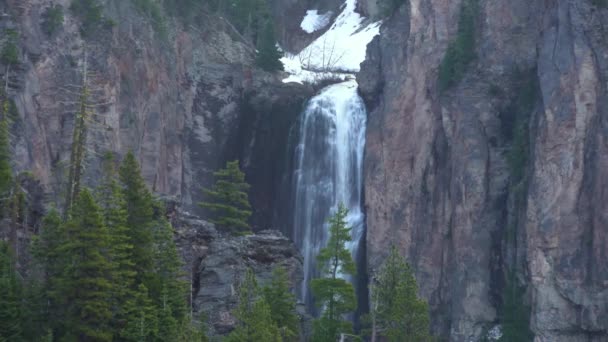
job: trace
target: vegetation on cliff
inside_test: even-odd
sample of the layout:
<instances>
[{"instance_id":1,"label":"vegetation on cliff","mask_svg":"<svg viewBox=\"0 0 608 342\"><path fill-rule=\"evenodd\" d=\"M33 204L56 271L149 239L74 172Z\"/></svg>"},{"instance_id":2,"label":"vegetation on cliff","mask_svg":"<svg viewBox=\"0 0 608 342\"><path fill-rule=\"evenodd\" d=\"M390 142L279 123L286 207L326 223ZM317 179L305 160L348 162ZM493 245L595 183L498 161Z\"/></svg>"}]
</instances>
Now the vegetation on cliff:
<instances>
[{"instance_id":1,"label":"vegetation on cliff","mask_svg":"<svg viewBox=\"0 0 608 342\"><path fill-rule=\"evenodd\" d=\"M400 256L395 246L393 246L390 253L375 278L375 282L372 287L370 316L372 320L372 340L382 337L390 341L406 341L425 342L433 340L430 334L430 320L428 304L418 297L418 287L412 270L403 257Z\"/></svg>"},{"instance_id":2,"label":"vegetation on cliff","mask_svg":"<svg viewBox=\"0 0 608 342\"><path fill-rule=\"evenodd\" d=\"M227 163L225 168L213 173L216 179L215 183L211 189L205 189L205 193L208 197L208 201L200 203L202 207L210 210L213 216L212 222L230 232L237 234L244 234L249 233L250 226L248 221L252 213L250 204L247 192L250 187L245 180L245 174L239 169L238 160Z\"/></svg>"},{"instance_id":3,"label":"vegetation on cliff","mask_svg":"<svg viewBox=\"0 0 608 342\"><path fill-rule=\"evenodd\" d=\"M476 57L475 47L476 49L475 31L479 9L478 0L463 0L461 7L457 34L454 40L449 44L448 48L439 68L439 78L438 82L440 91L444 91L458 83L464 76L470 64Z\"/></svg>"},{"instance_id":4,"label":"vegetation on cliff","mask_svg":"<svg viewBox=\"0 0 608 342\"><path fill-rule=\"evenodd\" d=\"M347 226L346 219L349 210L341 203L334 216L329 219L329 237L327 246L320 251L317 258L322 277L317 279L313 279L310 284L318 306L322 311L320 318L316 319L313 324L313 340L321 342L325 341L330 342L336 341L341 334L351 334L353 330L352 322L345 319L345 315L356 310L356 299L353 285L342 277L355 275L355 265L350 253L345 244L351 241L350 232L351 228Z\"/></svg>"}]
</instances>

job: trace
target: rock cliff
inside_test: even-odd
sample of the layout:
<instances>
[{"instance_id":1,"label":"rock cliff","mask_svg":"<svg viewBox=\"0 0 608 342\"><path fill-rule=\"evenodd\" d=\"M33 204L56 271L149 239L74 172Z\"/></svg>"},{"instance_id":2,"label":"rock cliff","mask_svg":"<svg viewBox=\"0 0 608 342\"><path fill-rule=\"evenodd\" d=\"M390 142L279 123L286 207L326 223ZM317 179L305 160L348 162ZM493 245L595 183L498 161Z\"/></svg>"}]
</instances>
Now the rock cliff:
<instances>
[{"instance_id":1,"label":"rock cliff","mask_svg":"<svg viewBox=\"0 0 608 342\"><path fill-rule=\"evenodd\" d=\"M608 337L608 206L608 142L608 109L605 102L608 47L605 39L608 13L603 2L582 0L520 1L477 1L408 0L384 22L380 35L368 47L368 56L357 79L369 109L365 172L368 262L373 272L394 242L414 266L422 295L431 303L434 330L453 341L476 340L506 315L506 289L516 282L522 289L519 306L528 308L536 341L605 341ZM461 66L448 65L463 46L475 55L455 82L444 88L439 81L441 70L455 70ZM474 45L456 45L466 40L466 25L473 28ZM465 7L474 15L462 14Z\"/></svg>"},{"instance_id":2,"label":"rock cliff","mask_svg":"<svg viewBox=\"0 0 608 342\"><path fill-rule=\"evenodd\" d=\"M98 103L92 116L87 147L87 170L85 174L87 184L94 184L98 177L99 163L104 152L113 151L121 155L132 149L141 163L143 175L156 193L178 197L186 209L201 213L196 204L202 197L201 189L212 182L211 174L228 160L239 158L253 160L244 167L258 170L256 175L274 169L274 164L257 164L248 154L264 148L257 141L268 143L268 139L253 139L260 132L269 132L277 139L287 139L289 123L284 120L295 117L312 90L304 86L292 85L273 92L281 84L279 75L270 75L253 67L254 48L225 18L198 9L195 24L185 24L178 18L164 14L162 23L136 6L137 1L111 0L103 1L103 16L109 22L85 39L80 32L82 21L69 10L71 0L2 0L0 4L0 30L10 29L17 33L19 64L10 70L8 92L18 110L18 120L13 130L15 171L29 170L54 197L63 191L63 179L69 157L75 110L78 95L75 87L81 84L86 52L91 88L96 89L94 103ZM64 22L51 36L44 33L46 11L53 5L63 8ZM255 217L271 217L264 201ZM256 192L266 201L273 196L265 187ZM252 133L244 126L256 122L259 129ZM259 229L265 229L270 221L259 220ZM4 80L7 69L1 68L0 79Z\"/></svg>"}]
</instances>

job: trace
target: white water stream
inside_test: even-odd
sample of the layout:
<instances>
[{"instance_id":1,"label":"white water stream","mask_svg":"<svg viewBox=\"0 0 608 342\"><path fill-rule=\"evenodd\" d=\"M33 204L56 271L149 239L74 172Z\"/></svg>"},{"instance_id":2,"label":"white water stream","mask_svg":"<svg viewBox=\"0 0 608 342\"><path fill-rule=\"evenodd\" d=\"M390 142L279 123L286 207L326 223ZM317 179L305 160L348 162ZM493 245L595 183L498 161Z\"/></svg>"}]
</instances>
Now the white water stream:
<instances>
[{"instance_id":1,"label":"white water stream","mask_svg":"<svg viewBox=\"0 0 608 342\"><path fill-rule=\"evenodd\" d=\"M328 237L328 219L336 210L339 203L343 203L349 210L347 220L348 226L352 228L351 234L352 240L348 247L355 258L360 241L364 232L364 216L361 208L362 202L362 165L365 142L366 114L364 103L357 93L357 85L355 81L347 81L324 88L319 94L310 100L303 114L300 130L300 139L296 149L296 166L294 177L294 208L293 235L295 241L304 257L304 280L299 296L310 308L313 304L309 290L310 280L317 276L316 257L321 248L325 247Z\"/></svg>"}]
</instances>

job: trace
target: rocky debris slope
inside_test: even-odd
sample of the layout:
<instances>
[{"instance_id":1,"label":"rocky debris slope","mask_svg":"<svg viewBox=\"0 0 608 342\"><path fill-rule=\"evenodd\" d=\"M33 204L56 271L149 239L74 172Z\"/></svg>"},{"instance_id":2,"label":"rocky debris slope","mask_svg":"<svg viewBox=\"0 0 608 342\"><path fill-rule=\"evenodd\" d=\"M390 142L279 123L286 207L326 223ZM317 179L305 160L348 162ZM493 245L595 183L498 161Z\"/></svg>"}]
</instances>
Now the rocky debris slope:
<instances>
[{"instance_id":1,"label":"rocky debris slope","mask_svg":"<svg viewBox=\"0 0 608 342\"><path fill-rule=\"evenodd\" d=\"M467 25L469 19L459 19L463 1L409 0L385 22L380 35L368 47L368 57L357 80L369 108L365 170L369 265L374 270L395 242L414 266L422 294L431 302L434 331L454 341L474 341L500 321L505 311L505 288L513 282L523 287L519 307L529 306L531 327L538 341L606 341L608 333L608 110L607 106L608 44L605 39L608 20L608 10L601 1L577 0L525 1L479 1L473 17L475 58L458 81L442 90L438 83L440 64L459 35L458 24Z\"/></svg>"},{"instance_id":2,"label":"rocky debris slope","mask_svg":"<svg viewBox=\"0 0 608 342\"><path fill-rule=\"evenodd\" d=\"M235 326L236 320L232 313L238 302L238 287L248 268L253 270L261 287L270 281L273 269L280 266L288 271L294 289L302 279L302 259L294 244L279 231L269 230L259 232L253 235L236 237L223 235L215 229L214 225L197 217L177 209L170 214L176 231L176 241L186 263L185 267L192 284L192 299L194 312L208 322L211 335L223 335L229 333Z\"/></svg>"}]
</instances>

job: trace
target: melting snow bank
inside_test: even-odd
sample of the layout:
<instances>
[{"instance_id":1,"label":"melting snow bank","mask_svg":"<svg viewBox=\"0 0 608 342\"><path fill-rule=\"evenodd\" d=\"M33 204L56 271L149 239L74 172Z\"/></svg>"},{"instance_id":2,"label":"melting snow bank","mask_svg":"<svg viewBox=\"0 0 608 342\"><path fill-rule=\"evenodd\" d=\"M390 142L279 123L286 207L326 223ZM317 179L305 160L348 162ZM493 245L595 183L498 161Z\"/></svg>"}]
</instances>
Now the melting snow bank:
<instances>
[{"instance_id":1,"label":"melting snow bank","mask_svg":"<svg viewBox=\"0 0 608 342\"><path fill-rule=\"evenodd\" d=\"M381 22L365 23L366 19L355 12L357 0L345 0L344 8L330 28L322 35L297 55L286 56L281 59L287 72L291 75L282 82L315 83L328 77L335 78L347 79L349 74L358 72L361 64L365 59L367 45L378 33ZM301 25L304 30L305 22L312 11L309 11ZM311 17L310 22L317 23L318 17Z\"/></svg>"},{"instance_id":2,"label":"melting snow bank","mask_svg":"<svg viewBox=\"0 0 608 342\"><path fill-rule=\"evenodd\" d=\"M301 28L306 32L310 34L324 28L329 24L331 17L333 13L329 12L324 14L318 14L318 10L308 10L306 15L303 20L301 24Z\"/></svg>"}]
</instances>

